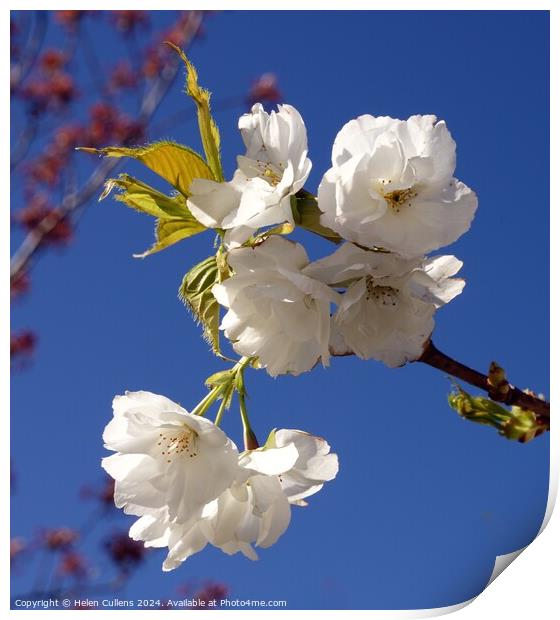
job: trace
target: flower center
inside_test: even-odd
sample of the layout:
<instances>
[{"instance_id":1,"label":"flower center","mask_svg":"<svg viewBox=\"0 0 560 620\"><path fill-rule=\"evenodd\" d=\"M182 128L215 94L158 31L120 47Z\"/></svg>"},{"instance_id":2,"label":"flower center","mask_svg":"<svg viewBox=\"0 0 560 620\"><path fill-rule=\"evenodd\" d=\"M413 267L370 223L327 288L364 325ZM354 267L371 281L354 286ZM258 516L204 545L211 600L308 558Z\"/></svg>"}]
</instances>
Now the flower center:
<instances>
[{"instance_id":1,"label":"flower center","mask_svg":"<svg viewBox=\"0 0 560 620\"><path fill-rule=\"evenodd\" d=\"M411 201L419 194L411 186L411 188L400 190L395 190L389 193L383 195L388 204L393 210L396 213L400 212L401 208L404 206L411 206Z\"/></svg>"},{"instance_id":2,"label":"flower center","mask_svg":"<svg viewBox=\"0 0 560 620\"><path fill-rule=\"evenodd\" d=\"M192 429L187 428L175 431L171 431L166 434L160 433L160 440L157 444L161 449L161 455L166 457L167 463L171 463L174 458L184 454L192 458L197 455L196 449L197 435Z\"/></svg>"},{"instance_id":3,"label":"flower center","mask_svg":"<svg viewBox=\"0 0 560 620\"><path fill-rule=\"evenodd\" d=\"M385 306L396 306L398 302L398 298L399 290L389 286L376 285L372 277L367 275L366 280L366 300L375 302L378 304Z\"/></svg>"},{"instance_id":4,"label":"flower center","mask_svg":"<svg viewBox=\"0 0 560 620\"><path fill-rule=\"evenodd\" d=\"M283 174L282 169L283 167L281 163L277 166L269 162L265 162L260 160L256 160L255 168L257 173L259 177L265 180L274 187L278 185L282 178Z\"/></svg>"}]
</instances>

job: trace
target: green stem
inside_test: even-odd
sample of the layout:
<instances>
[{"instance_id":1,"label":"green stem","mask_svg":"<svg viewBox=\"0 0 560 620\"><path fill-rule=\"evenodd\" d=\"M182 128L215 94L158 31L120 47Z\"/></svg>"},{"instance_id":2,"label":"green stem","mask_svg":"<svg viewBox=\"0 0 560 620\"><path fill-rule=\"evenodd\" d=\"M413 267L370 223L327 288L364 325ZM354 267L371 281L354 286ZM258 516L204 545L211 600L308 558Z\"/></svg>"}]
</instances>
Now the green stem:
<instances>
[{"instance_id":1,"label":"green stem","mask_svg":"<svg viewBox=\"0 0 560 620\"><path fill-rule=\"evenodd\" d=\"M244 440L245 450L253 450L258 448L259 446L256 436L251 427L247 411L244 392L241 389L238 394L240 412L244 433Z\"/></svg>"},{"instance_id":2,"label":"green stem","mask_svg":"<svg viewBox=\"0 0 560 620\"><path fill-rule=\"evenodd\" d=\"M246 366L253 361L254 358L246 357L242 357L231 369L231 376L229 381L214 387L197 405L191 412L192 415L204 415L207 411L218 398L223 395L223 401L218 412L217 421L216 423L218 426L221 420L227 399L228 394L224 393L233 389L238 376L242 373Z\"/></svg>"},{"instance_id":3,"label":"green stem","mask_svg":"<svg viewBox=\"0 0 560 620\"><path fill-rule=\"evenodd\" d=\"M191 412L192 415L204 415L209 408L215 401L219 396L226 386L227 385L221 385L213 388L199 403Z\"/></svg>"},{"instance_id":4,"label":"green stem","mask_svg":"<svg viewBox=\"0 0 560 620\"><path fill-rule=\"evenodd\" d=\"M239 401L240 413L243 426L244 432L251 431L251 427L250 422L248 416L244 394L240 391L238 395Z\"/></svg>"},{"instance_id":5,"label":"green stem","mask_svg":"<svg viewBox=\"0 0 560 620\"><path fill-rule=\"evenodd\" d=\"M218 410L215 420L215 424L216 426L220 426L222 419L231 392L229 389L225 394L224 392L223 398Z\"/></svg>"},{"instance_id":6,"label":"green stem","mask_svg":"<svg viewBox=\"0 0 560 620\"><path fill-rule=\"evenodd\" d=\"M253 362L256 358L250 357L242 357L237 363L234 367L233 371L234 370L238 372L242 372L247 366L249 364Z\"/></svg>"}]
</instances>

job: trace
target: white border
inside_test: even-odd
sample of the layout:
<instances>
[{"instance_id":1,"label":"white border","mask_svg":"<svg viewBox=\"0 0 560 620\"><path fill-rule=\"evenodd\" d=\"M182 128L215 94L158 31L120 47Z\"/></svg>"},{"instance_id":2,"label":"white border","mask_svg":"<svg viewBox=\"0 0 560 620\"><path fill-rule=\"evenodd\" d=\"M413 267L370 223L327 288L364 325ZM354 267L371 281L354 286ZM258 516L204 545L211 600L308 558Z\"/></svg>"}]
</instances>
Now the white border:
<instances>
[{"instance_id":1,"label":"white border","mask_svg":"<svg viewBox=\"0 0 560 620\"><path fill-rule=\"evenodd\" d=\"M237 618L248 613L256 620L270 617L304 615L313 618L369 617L400 618L432 617L457 612L461 619L507 616L508 620L526 619L537 620L555 617L560 608L557 591L558 560L555 556L560 548L560 518L558 511L552 512L557 493L560 440L560 430L553 424L551 435L551 472L548 504L540 535L525 549L498 558L488 587L475 599L454 606L428 610L390 611L305 611L285 610L213 611L214 617ZM345 0L345 3L330 3L328 9L359 10L370 9L415 10L551 10L551 110L560 109L558 94L558 9L553 8L552 2L512 0L505 2L478 0L453 3L433 0L424 2L394 0L390 2ZM280 6L265 5L262 1L248 0L231 3L226 1L198 2L186 7L184 2L167 1L157 9L274 10L316 10L325 8L324 2L297 0L283 0ZM0 339L0 397L4 406L0 408L6 420L9 409L9 372L10 364L8 351L9 323L5 322ZM1 556L2 610L9 610L9 556L8 552L9 540L7 516L4 509L0 514L4 533ZM78 9L82 3L60 1L54 6L49 2L30 2L23 0L7 8L20 10L43 9ZM2 461L4 488L4 498L9 497L9 431L2 433ZM554 321L551 326L551 376L559 376L557 362L558 329ZM125 620L142 612L138 610L99 612L87 617ZM153 4L142 0L119 2L120 8L155 10ZM0 247L9 248L9 213L4 209L4 225L0 231ZM1 291L2 317L9 314L9 295L7 281ZM9 141L6 141L2 156L4 173L9 184ZM551 317L558 316L557 288L553 287L551 278ZM558 149L556 143L551 145L551 171L559 171ZM551 239L558 240L558 215L551 209ZM6 52L2 83L7 92L9 88L9 53ZM9 16L5 9L2 14L5 49L9 47L8 26ZM551 244L551 264L553 273L558 261L558 243ZM551 138L558 136L557 115L551 114ZM98 0L96 10L114 9L114 2ZM524 559L513 564L499 580L493 581L521 552ZM9 91L3 99L4 118L9 118ZM17 614L21 619L37 612L29 611L8 611L8 615ZM551 204L557 204L558 193L551 183ZM59 611L43 611L47 616L60 618ZM552 385L551 401L556 402L558 389ZM66 611L63 618L73 618L77 612ZM9 256L5 249L4 261L8 272ZM150 611L150 617L159 617L160 611Z\"/></svg>"}]
</instances>

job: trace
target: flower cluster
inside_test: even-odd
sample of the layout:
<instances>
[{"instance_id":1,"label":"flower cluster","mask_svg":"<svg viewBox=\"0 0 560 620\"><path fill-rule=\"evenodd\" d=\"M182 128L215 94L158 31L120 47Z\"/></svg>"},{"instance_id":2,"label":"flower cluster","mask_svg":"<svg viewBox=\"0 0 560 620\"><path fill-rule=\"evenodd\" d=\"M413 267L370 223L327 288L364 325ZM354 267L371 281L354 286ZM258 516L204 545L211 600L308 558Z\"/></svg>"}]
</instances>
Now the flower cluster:
<instances>
[{"instance_id":1,"label":"flower cluster","mask_svg":"<svg viewBox=\"0 0 560 620\"><path fill-rule=\"evenodd\" d=\"M156 242L149 254L210 228L216 232L217 252L191 268L182 281L179 295L203 326L208 342L221 358L219 328L241 358L232 369L215 373L205 382L211 391L190 413L166 398L146 392L129 393L114 400L114 417L104 432L105 447L117 453L103 460L103 467L115 480L115 504L127 513L139 517L128 534L149 547L168 547L164 570L171 570L209 544L228 554L239 553L256 560L255 546L270 547L285 531L291 519L291 505L301 505L337 474L338 460L324 440L297 430L274 430L260 448L246 412L243 372L246 367L263 367L271 376L301 374L337 355L355 355L397 367L420 358L431 340L435 311L461 293L465 282L455 277L463 263L452 255L426 255L454 241L469 228L478 204L475 193L455 178L455 144L445 124L432 116L413 116L406 121L365 115L347 123L337 135L332 152L332 167L323 175L316 197L304 188L311 172L306 127L298 110L284 103L270 113L258 102L238 120L244 149L231 180L225 181L220 156L220 134L210 111L210 93L199 86L195 68L178 49L187 69L186 92L195 100L205 158L184 146L165 141L137 149L102 148L104 155L136 157L174 186L177 192L169 197L127 175L107 181L104 197L115 187L121 192L117 198L129 206L157 217ZM298 226L337 244L335 252L311 262L304 245L286 237ZM237 392L245 445L242 453L219 427L224 413ZM214 422L202 417L218 399L222 401ZM271 99L279 97L273 80L261 85ZM220 308L226 309L220 324Z\"/></svg>"},{"instance_id":2,"label":"flower cluster","mask_svg":"<svg viewBox=\"0 0 560 620\"><path fill-rule=\"evenodd\" d=\"M258 103L238 121L247 154L238 156L238 168L230 182L195 179L190 186L189 210L204 226L223 230L232 276L212 288L216 300L228 310L220 326L238 354L257 357L271 376L309 371L319 360L327 366L330 355L355 354L364 359L377 359L394 368L419 358L434 326L434 312L461 292L465 282L453 277L463 264L452 256L426 258L425 254L452 242L468 229L478 203L475 193L454 177L455 145L443 121L437 122L435 116L414 116L405 121L364 115L342 127L333 145L332 168L325 173L318 190L319 223L346 241L330 256L310 264L304 247L277 235L254 236L259 229L284 223L294 225L293 205L311 170L305 126L299 112L286 104L269 114Z\"/></svg>"},{"instance_id":3,"label":"flower cluster","mask_svg":"<svg viewBox=\"0 0 560 620\"><path fill-rule=\"evenodd\" d=\"M167 571L174 569L189 557L210 544L230 555L240 552L250 559L258 558L252 545L269 548L289 526L292 505L304 505L306 498L320 490L325 482L334 478L338 470L338 460L324 440L300 431L284 429L273 431L264 447L241 452L220 428L206 418L190 413L167 398L147 392L130 392L113 400L114 416L104 431L105 447L116 452L102 461L103 468L115 479L115 503L126 513L140 517L130 528L130 537L137 541L144 541L146 547L168 547L168 554L162 568Z\"/></svg>"}]
</instances>

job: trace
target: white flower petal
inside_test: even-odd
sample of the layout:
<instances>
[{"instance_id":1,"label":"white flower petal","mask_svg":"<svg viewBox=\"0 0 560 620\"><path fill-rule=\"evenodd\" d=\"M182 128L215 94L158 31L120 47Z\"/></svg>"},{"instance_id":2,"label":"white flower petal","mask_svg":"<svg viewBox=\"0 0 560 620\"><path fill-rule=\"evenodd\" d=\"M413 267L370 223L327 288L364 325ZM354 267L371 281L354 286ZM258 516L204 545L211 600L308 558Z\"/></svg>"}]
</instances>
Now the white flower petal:
<instances>
[{"instance_id":1,"label":"white flower petal","mask_svg":"<svg viewBox=\"0 0 560 620\"><path fill-rule=\"evenodd\" d=\"M116 454L103 458L101 463L106 472L117 481L127 480L131 482L142 482L155 477L160 473L160 469L156 460L149 456L144 454Z\"/></svg>"},{"instance_id":2,"label":"white flower petal","mask_svg":"<svg viewBox=\"0 0 560 620\"><path fill-rule=\"evenodd\" d=\"M370 115L363 115L346 123L336 136L333 146L332 157L333 166L340 166L352 157L361 155L373 151L378 136L398 123L398 121L389 117L374 117Z\"/></svg>"},{"instance_id":3,"label":"white flower petal","mask_svg":"<svg viewBox=\"0 0 560 620\"><path fill-rule=\"evenodd\" d=\"M187 201L187 206L195 218L205 226L211 228L219 228L223 227L222 222L233 212L238 208L241 200L242 193L235 183L219 183L214 181L202 179L195 179L190 186L190 190L191 194Z\"/></svg>"},{"instance_id":4,"label":"white flower petal","mask_svg":"<svg viewBox=\"0 0 560 620\"><path fill-rule=\"evenodd\" d=\"M178 539L173 545L170 541L170 547L169 552L162 566L163 571L167 572L176 568L183 562L191 556L201 551L207 544L207 540L197 524L182 532L179 537L173 532Z\"/></svg>"},{"instance_id":5,"label":"white flower petal","mask_svg":"<svg viewBox=\"0 0 560 620\"><path fill-rule=\"evenodd\" d=\"M261 547L266 548L277 542L278 538L285 532L289 525L291 518L291 511L289 502L284 494L280 494L273 503L263 515L259 535L256 544Z\"/></svg>"},{"instance_id":6,"label":"white flower petal","mask_svg":"<svg viewBox=\"0 0 560 620\"><path fill-rule=\"evenodd\" d=\"M275 432L275 441L277 446L281 446L293 444L297 448L298 458L291 470L281 476L281 484L284 492L291 503L296 503L300 500L317 492L322 488L324 482L333 480L338 472L338 456L330 453L330 445L323 439L301 431L290 429L280 429Z\"/></svg>"},{"instance_id":7,"label":"white flower petal","mask_svg":"<svg viewBox=\"0 0 560 620\"><path fill-rule=\"evenodd\" d=\"M165 516L166 511L160 511L155 514L145 515L140 518L130 527L129 534L130 538L136 541L144 541L146 547L167 547L170 535L170 528Z\"/></svg>"},{"instance_id":8,"label":"white flower petal","mask_svg":"<svg viewBox=\"0 0 560 620\"><path fill-rule=\"evenodd\" d=\"M293 443L285 442L277 448L272 448L252 450L244 453L240 456L239 465L244 468L252 470L256 472L270 476L278 475L286 472L294 466L299 457L299 451Z\"/></svg>"}]
</instances>

